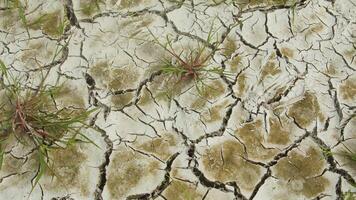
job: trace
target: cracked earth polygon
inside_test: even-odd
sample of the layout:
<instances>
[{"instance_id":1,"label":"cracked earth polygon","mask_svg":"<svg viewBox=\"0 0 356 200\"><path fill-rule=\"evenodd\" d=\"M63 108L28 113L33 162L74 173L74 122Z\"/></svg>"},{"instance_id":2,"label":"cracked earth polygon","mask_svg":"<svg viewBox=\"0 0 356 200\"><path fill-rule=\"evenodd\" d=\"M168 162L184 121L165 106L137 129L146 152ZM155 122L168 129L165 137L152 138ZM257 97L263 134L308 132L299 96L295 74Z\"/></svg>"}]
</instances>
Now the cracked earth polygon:
<instances>
[{"instance_id":1,"label":"cracked earth polygon","mask_svg":"<svg viewBox=\"0 0 356 200\"><path fill-rule=\"evenodd\" d=\"M193 200L318 200L351 200L356 198L356 0L0 0L0 199L25 200L119 200L124 199Z\"/></svg>"}]
</instances>

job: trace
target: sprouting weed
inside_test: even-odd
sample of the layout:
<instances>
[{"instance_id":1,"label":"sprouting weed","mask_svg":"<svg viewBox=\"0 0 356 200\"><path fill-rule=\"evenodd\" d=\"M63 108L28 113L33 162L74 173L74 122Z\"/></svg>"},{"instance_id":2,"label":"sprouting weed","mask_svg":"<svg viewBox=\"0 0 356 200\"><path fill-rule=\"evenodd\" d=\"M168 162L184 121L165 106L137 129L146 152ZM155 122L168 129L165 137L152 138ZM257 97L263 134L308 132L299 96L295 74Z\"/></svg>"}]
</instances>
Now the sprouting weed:
<instances>
[{"instance_id":1,"label":"sprouting weed","mask_svg":"<svg viewBox=\"0 0 356 200\"><path fill-rule=\"evenodd\" d=\"M80 3L81 11L84 15L89 16L96 12L100 10L100 4L102 4L106 2L102 0L84 0L86 1L81 1Z\"/></svg>"},{"instance_id":2,"label":"sprouting weed","mask_svg":"<svg viewBox=\"0 0 356 200\"><path fill-rule=\"evenodd\" d=\"M188 81L193 80L196 88L199 94L201 94L207 84L204 82L206 79L213 78L214 75L221 76L225 76L229 78L233 76L233 74L226 71L222 68L217 66L213 68L210 64L210 61L213 59L214 51L208 49L206 44L197 43L196 48L191 48L187 50L182 50L178 53L175 49L172 42L172 39L167 36L166 39L166 44L161 43L157 37L149 30L148 30L153 38L153 42L161 47L172 57L160 60L160 70L167 75L176 77L179 83L183 81ZM213 36L212 27L209 32L208 37L206 41L210 44Z\"/></svg>"},{"instance_id":3,"label":"sprouting weed","mask_svg":"<svg viewBox=\"0 0 356 200\"><path fill-rule=\"evenodd\" d=\"M96 110L89 110L63 107L62 109L55 103L55 98L61 90L61 86L46 86L43 79L38 88L34 89L25 87L20 84L21 79L11 73L6 67L4 63L0 60L0 89L2 101L0 107L0 167L3 161L5 148L9 138L15 138L21 144L33 150L29 151L37 155L38 166L38 170L33 181L33 189L46 171L50 169L51 162L48 155L52 149L61 148L66 148L77 143L91 143L95 145L94 142L81 132L83 128L90 128L86 123L89 115Z\"/></svg>"}]
</instances>

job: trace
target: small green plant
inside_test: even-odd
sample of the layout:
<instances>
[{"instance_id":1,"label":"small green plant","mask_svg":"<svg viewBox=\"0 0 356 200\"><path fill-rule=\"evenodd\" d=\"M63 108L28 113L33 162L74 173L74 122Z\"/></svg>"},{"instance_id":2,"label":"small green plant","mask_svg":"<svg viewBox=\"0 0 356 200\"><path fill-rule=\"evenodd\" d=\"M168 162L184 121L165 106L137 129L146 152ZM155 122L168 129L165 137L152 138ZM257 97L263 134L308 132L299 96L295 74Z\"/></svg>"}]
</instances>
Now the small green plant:
<instances>
[{"instance_id":1,"label":"small green plant","mask_svg":"<svg viewBox=\"0 0 356 200\"><path fill-rule=\"evenodd\" d=\"M51 169L51 161L49 155L50 151L57 148L66 148L80 142L95 144L86 136L82 133L83 129L89 127L86 123L89 116L94 110L86 111L88 110L66 107L57 105L54 99L58 95L61 90L61 86L47 86L44 84L45 78L42 79L38 87L27 87L20 84L23 79L18 75L16 76L8 70L4 63L0 59L0 94L1 98L0 105L0 168L4 160L6 146L11 145L11 141L16 141L31 152L37 157L38 169L33 182L33 189L46 171Z\"/></svg>"},{"instance_id":2,"label":"small green plant","mask_svg":"<svg viewBox=\"0 0 356 200\"><path fill-rule=\"evenodd\" d=\"M210 61L213 59L214 51L207 48L206 44L197 43L197 46L194 48L190 48L187 50L182 50L178 53L172 43L172 39L167 36L166 39L166 44L161 43L157 37L149 30L149 34L150 33L154 39L154 43L158 45L164 49L171 56L168 58L160 59L159 69L165 74L176 79L178 84L183 81L193 81L197 90L200 95L207 84L205 84L204 80L215 78L212 76L222 76L231 77L233 74L226 71L220 67L215 67L210 65ZM213 34L212 29L209 32L208 37L206 41L210 44L212 39Z\"/></svg>"}]
</instances>

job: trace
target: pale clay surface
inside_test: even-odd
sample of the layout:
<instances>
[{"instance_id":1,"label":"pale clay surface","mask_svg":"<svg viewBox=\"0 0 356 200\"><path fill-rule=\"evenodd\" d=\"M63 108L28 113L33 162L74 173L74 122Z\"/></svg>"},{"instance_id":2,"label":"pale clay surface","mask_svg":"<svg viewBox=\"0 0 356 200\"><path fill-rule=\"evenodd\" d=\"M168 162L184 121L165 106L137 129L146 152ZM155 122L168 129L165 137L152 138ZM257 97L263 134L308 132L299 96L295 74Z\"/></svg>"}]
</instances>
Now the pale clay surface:
<instances>
[{"instance_id":1,"label":"pale clay surface","mask_svg":"<svg viewBox=\"0 0 356 200\"><path fill-rule=\"evenodd\" d=\"M0 2L0 59L13 70L29 74L28 85L38 82L40 67L52 68L49 81L65 83L70 90L60 100L74 106L99 107L100 111L94 124L104 130L100 133L88 131L87 135L101 147L82 145L70 150L56 153L55 160L61 164L56 171L63 180L45 176L31 194L31 181L37 170L26 167L32 159L16 158L16 152L6 154L7 166L0 173L0 199L20 200L25 199L72 199L79 200L154 199L183 200L210 199L300 200L309 199L342 199L342 193L352 189L351 184L355 182L355 167L335 155L325 154L326 149L336 153L345 144L352 147L356 143L352 140L356 135L356 0L291 0L286 2L267 0L252 1L236 0L108 0L104 1L88 0L28 0L25 14L29 22L46 13L52 14L54 20L40 27L29 29L30 38L15 11L7 12L4 1ZM157 73L162 59L170 56L164 49L152 43L154 36L164 44L169 36L178 52L206 44L209 52L213 51L213 59L209 60L208 66L223 68L232 75L226 76L211 75L205 82L211 88L200 95L192 82L186 81L178 86L169 81L166 74ZM70 15L64 35L56 35L55 28L59 21ZM85 73L96 81L94 89L86 83ZM63 48L59 56L52 60L57 45ZM170 100L164 95L173 91L174 95ZM206 40L211 29L213 38Z\"/></svg>"}]
</instances>

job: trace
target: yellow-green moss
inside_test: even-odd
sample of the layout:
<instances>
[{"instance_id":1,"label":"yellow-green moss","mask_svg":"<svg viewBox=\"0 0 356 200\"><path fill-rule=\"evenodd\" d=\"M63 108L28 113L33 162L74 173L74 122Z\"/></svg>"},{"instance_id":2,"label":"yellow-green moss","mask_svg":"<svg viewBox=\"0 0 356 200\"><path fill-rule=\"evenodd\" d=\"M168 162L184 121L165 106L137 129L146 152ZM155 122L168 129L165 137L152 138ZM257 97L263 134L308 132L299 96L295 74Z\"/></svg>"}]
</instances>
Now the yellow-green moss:
<instances>
[{"instance_id":1,"label":"yellow-green moss","mask_svg":"<svg viewBox=\"0 0 356 200\"><path fill-rule=\"evenodd\" d=\"M209 110L202 113L203 115L202 117L205 122L210 123L222 120L222 114L225 113L225 109L224 109L227 105L228 104L228 100L226 100L220 104L218 104L209 109Z\"/></svg>"},{"instance_id":2,"label":"yellow-green moss","mask_svg":"<svg viewBox=\"0 0 356 200\"><path fill-rule=\"evenodd\" d=\"M45 33L52 36L59 36L63 34L64 26L64 20L61 11L54 11L56 12L46 13L28 22L28 27L31 29L38 30L40 29Z\"/></svg>"},{"instance_id":3,"label":"yellow-green moss","mask_svg":"<svg viewBox=\"0 0 356 200\"><path fill-rule=\"evenodd\" d=\"M115 106L120 107L121 107L128 104L133 98L134 97L133 93L125 93L127 94L116 95L111 97L111 101Z\"/></svg>"},{"instance_id":4,"label":"yellow-green moss","mask_svg":"<svg viewBox=\"0 0 356 200\"><path fill-rule=\"evenodd\" d=\"M111 174L108 179L108 189L111 196L111 199L122 199L119 197L122 197L130 191L130 189L138 184L140 180L144 175L144 171L139 168L142 168L134 163L128 161L130 160L126 160L125 165L120 165L120 170L119 167L117 171L115 174Z\"/></svg>"},{"instance_id":5,"label":"yellow-green moss","mask_svg":"<svg viewBox=\"0 0 356 200\"><path fill-rule=\"evenodd\" d=\"M228 63L230 64L230 68L232 72L237 72L237 71L240 67L241 62L242 58L241 56L236 56Z\"/></svg>"},{"instance_id":6,"label":"yellow-green moss","mask_svg":"<svg viewBox=\"0 0 356 200\"><path fill-rule=\"evenodd\" d=\"M321 23L317 23L317 24L310 26L312 27L308 29L305 34L306 36L310 36L314 34L316 34L320 32L324 29L324 25Z\"/></svg>"},{"instance_id":7,"label":"yellow-green moss","mask_svg":"<svg viewBox=\"0 0 356 200\"><path fill-rule=\"evenodd\" d=\"M267 5L288 5L293 3L293 1L287 0L237 0L237 2L239 5L246 6L250 6Z\"/></svg>"},{"instance_id":8,"label":"yellow-green moss","mask_svg":"<svg viewBox=\"0 0 356 200\"><path fill-rule=\"evenodd\" d=\"M291 152L287 158L283 158L275 167L276 172L275 176L289 182L297 182L303 186L296 189L296 188L290 188L288 189L298 194L301 194L309 198L313 197L324 191L327 186L328 186L329 182L326 178L322 177L315 177L320 175L325 165L325 162L322 155L320 151L313 147L309 147L306 152L306 155L303 155L294 151Z\"/></svg>"},{"instance_id":9,"label":"yellow-green moss","mask_svg":"<svg viewBox=\"0 0 356 200\"><path fill-rule=\"evenodd\" d=\"M320 119L320 121L324 121L324 116L321 111L320 108L317 98L312 94L308 92L306 92L304 98L301 100L295 103L290 107L288 111L288 115L294 118L295 118L296 122L301 125L301 126L306 127L313 123L315 120Z\"/></svg>"},{"instance_id":10,"label":"yellow-green moss","mask_svg":"<svg viewBox=\"0 0 356 200\"><path fill-rule=\"evenodd\" d=\"M141 94L140 101L139 99L138 105L139 105L143 106L148 104L151 100L151 93L150 95L149 91L145 90L143 90Z\"/></svg>"},{"instance_id":11,"label":"yellow-green moss","mask_svg":"<svg viewBox=\"0 0 356 200\"><path fill-rule=\"evenodd\" d=\"M179 81L179 79L175 77L171 77L167 79L167 77L161 76L154 80L151 84L150 89L152 92L155 99L160 101L169 102L170 99L180 94L183 90L183 89L187 87L191 82L188 80L188 82Z\"/></svg>"},{"instance_id":12,"label":"yellow-green moss","mask_svg":"<svg viewBox=\"0 0 356 200\"><path fill-rule=\"evenodd\" d=\"M16 186L18 186L17 187L21 185L25 186L26 183L33 178L33 173L35 173L38 168L38 162L36 158L35 159L36 154L31 154L33 155L29 156L27 160L23 159L19 159L12 156L8 154L5 154L3 160L2 167L0 171L0 177L4 177L14 173L18 173L17 175L9 176L6 180L6 184L0 184L0 194L4 191L11 189ZM30 172L28 173L24 173L25 172ZM5 179L2 180L5 181Z\"/></svg>"},{"instance_id":13,"label":"yellow-green moss","mask_svg":"<svg viewBox=\"0 0 356 200\"><path fill-rule=\"evenodd\" d=\"M156 163L159 161L148 161L140 154L123 148L119 148L114 154L109 167L108 174L107 186L110 196L112 200L124 199L125 196L129 193L131 189L138 185L141 180L151 174L156 174L159 170L159 164Z\"/></svg>"},{"instance_id":14,"label":"yellow-green moss","mask_svg":"<svg viewBox=\"0 0 356 200\"><path fill-rule=\"evenodd\" d=\"M168 188L165 190L163 194L167 199L172 200L201 200L203 196L202 194L196 191L196 187L192 184L185 182L177 180L173 180L175 181L172 181Z\"/></svg>"},{"instance_id":15,"label":"yellow-green moss","mask_svg":"<svg viewBox=\"0 0 356 200\"><path fill-rule=\"evenodd\" d=\"M238 91L238 95L240 95L240 96L244 94L247 88L246 89L247 77L244 72L243 74L242 72L242 75L241 73L237 79Z\"/></svg>"},{"instance_id":16,"label":"yellow-green moss","mask_svg":"<svg viewBox=\"0 0 356 200\"><path fill-rule=\"evenodd\" d=\"M341 54L345 55L346 58L350 60L352 60L356 54L356 50L354 49L350 49L346 50ZM354 59L353 62L354 63L356 63Z\"/></svg>"},{"instance_id":17,"label":"yellow-green moss","mask_svg":"<svg viewBox=\"0 0 356 200\"><path fill-rule=\"evenodd\" d=\"M89 72L99 83L99 81L106 86L111 90L113 91L118 90L128 89L128 87L135 87L135 83L136 83L139 77L138 71L132 67L118 68L113 68L109 65L112 65L107 61L100 61L91 67ZM119 97L120 100L123 97ZM130 96L128 95L123 95L126 96Z\"/></svg>"},{"instance_id":18,"label":"yellow-green moss","mask_svg":"<svg viewBox=\"0 0 356 200\"><path fill-rule=\"evenodd\" d=\"M5 157L4 158L1 169L1 172L12 173L16 173L20 172L21 168L22 164L23 166L24 161L23 159L19 159L12 156L8 154L3 156Z\"/></svg>"},{"instance_id":19,"label":"yellow-green moss","mask_svg":"<svg viewBox=\"0 0 356 200\"><path fill-rule=\"evenodd\" d=\"M222 118L221 113L224 107L225 106L219 105L217 106L215 106L211 108L206 116L203 116L205 122L210 123L221 120Z\"/></svg>"},{"instance_id":20,"label":"yellow-green moss","mask_svg":"<svg viewBox=\"0 0 356 200\"><path fill-rule=\"evenodd\" d=\"M286 127L282 127L282 126L277 118L273 117L272 116L269 120L270 129L267 141L270 143L284 145L291 141L290 140L289 135L290 133ZM283 123L283 125L288 127L287 123Z\"/></svg>"},{"instance_id":21,"label":"yellow-green moss","mask_svg":"<svg viewBox=\"0 0 356 200\"><path fill-rule=\"evenodd\" d=\"M100 61L92 66L89 71L92 76L96 79L107 80L110 75L110 70L108 61Z\"/></svg>"},{"instance_id":22,"label":"yellow-green moss","mask_svg":"<svg viewBox=\"0 0 356 200\"><path fill-rule=\"evenodd\" d=\"M294 56L294 51L292 49L284 47L285 48L281 48L281 54L285 57L289 58L293 58Z\"/></svg>"},{"instance_id":23,"label":"yellow-green moss","mask_svg":"<svg viewBox=\"0 0 356 200\"><path fill-rule=\"evenodd\" d=\"M260 82L266 80L264 79L268 77L269 76L274 76L280 73L281 73L281 71L277 64L273 61L268 61L266 65L262 68L260 79Z\"/></svg>"},{"instance_id":24,"label":"yellow-green moss","mask_svg":"<svg viewBox=\"0 0 356 200\"><path fill-rule=\"evenodd\" d=\"M274 114L280 116L281 114L285 109L282 105L281 107L280 101L283 97L285 95L283 95L287 88L287 86L278 87L273 90L274 92L274 96L267 101L272 101L270 102L273 107L272 106L273 112Z\"/></svg>"},{"instance_id":25,"label":"yellow-green moss","mask_svg":"<svg viewBox=\"0 0 356 200\"><path fill-rule=\"evenodd\" d=\"M146 0L121 0L120 5L121 8L128 8L137 6L144 1L148 1Z\"/></svg>"},{"instance_id":26,"label":"yellow-green moss","mask_svg":"<svg viewBox=\"0 0 356 200\"><path fill-rule=\"evenodd\" d=\"M356 153L355 142L352 140L348 140L350 141L344 142L342 147L340 147L334 151L333 152L334 155L337 159L341 166L344 166L349 172L353 174L356 173ZM356 121L355 117L354 119L349 122L350 129L356 130L356 126L353 125ZM351 136L353 139L356 134L356 131L355 130Z\"/></svg>"},{"instance_id":27,"label":"yellow-green moss","mask_svg":"<svg viewBox=\"0 0 356 200\"><path fill-rule=\"evenodd\" d=\"M103 3L103 0L80 0L80 5L81 13L86 16L90 16L94 14L100 10L100 4Z\"/></svg>"},{"instance_id":28,"label":"yellow-green moss","mask_svg":"<svg viewBox=\"0 0 356 200\"><path fill-rule=\"evenodd\" d=\"M126 88L134 84L138 79L138 72L132 68L117 68L119 69L114 69L112 72L112 77L109 83L109 88L113 90L128 89Z\"/></svg>"},{"instance_id":29,"label":"yellow-green moss","mask_svg":"<svg viewBox=\"0 0 356 200\"><path fill-rule=\"evenodd\" d=\"M254 185L258 182L261 174L261 169L256 165L250 163L241 158L244 153L243 147L240 143L233 141L227 141L222 144L215 145L210 148L206 150L206 153L203 157L203 165L205 170L214 180L218 180L223 182L232 181L236 181L241 188L249 190L253 189Z\"/></svg>"},{"instance_id":30,"label":"yellow-green moss","mask_svg":"<svg viewBox=\"0 0 356 200\"><path fill-rule=\"evenodd\" d=\"M143 17L139 17L123 19L124 20L120 22L119 26L121 29L128 28L131 30L137 31L137 29L140 29L146 27L153 22L153 18L149 16L145 16ZM151 43L147 43L143 45L149 45L149 48L145 49L148 51L151 51L153 47Z\"/></svg>"},{"instance_id":31,"label":"yellow-green moss","mask_svg":"<svg viewBox=\"0 0 356 200\"><path fill-rule=\"evenodd\" d=\"M340 92L343 99L348 100L356 100L356 79L348 79L340 85Z\"/></svg>"},{"instance_id":32,"label":"yellow-green moss","mask_svg":"<svg viewBox=\"0 0 356 200\"><path fill-rule=\"evenodd\" d=\"M1 18L0 22L1 28L2 26L5 30L9 30L10 28L15 26L16 22L18 22L19 21L18 12L15 11L17 10L12 9L11 10L7 10L0 12L0 18Z\"/></svg>"},{"instance_id":33,"label":"yellow-green moss","mask_svg":"<svg viewBox=\"0 0 356 200\"><path fill-rule=\"evenodd\" d=\"M53 177L53 181L52 181L44 186L49 189L58 191L58 188L62 188L66 190L72 188L78 188L82 195L89 196L89 187L88 182L86 176L81 173L81 169L84 165L82 164L87 160L87 156L80 150L78 146L69 146L68 148L62 149L54 149L50 151L50 156L52 165L50 167L51 170L47 170L47 176ZM82 169L82 172L85 172L85 169Z\"/></svg>"},{"instance_id":34,"label":"yellow-green moss","mask_svg":"<svg viewBox=\"0 0 356 200\"><path fill-rule=\"evenodd\" d=\"M348 192L344 192L343 195L343 200L356 200L356 196L355 192L347 191Z\"/></svg>"},{"instance_id":35,"label":"yellow-green moss","mask_svg":"<svg viewBox=\"0 0 356 200\"><path fill-rule=\"evenodd\" d=\"M37 43L31 43L28 45L28 49L23 51L23 54L19 57L22 62L26 64L25 67L29 69L39 68L38 67L38 60L42 60L42 58L44 59L53 58L54 54L52 50L47 48L44 43L40 42L35 42Z\"/></svg>"},{"instance_id":36,"label":"yellow-green moss","mask_svg":"<svg viewBox=\"0 0 356 200\"><path fill-rule=\"evenodd\" d=\"M236 130L235 134L239 137L246 146L247 148L247 152L249 157L257 160L265 160L270 159L278 152L274 149L267 149L262 146L263 140L264 140L263 135L262 123L261 120L257 120L254 122L244 124L244 126Z\"/></svg>"},{"instance_id":37,"label":"yellow-green moss","mask_svg":"<svg viewBox=\"0 0 356 200\"><path fill-rule=\"evenodd\" d=\"M212 82L203 87L200 93L199 92L199 97L194 101L193 102L191 106L193 108L201 108L206 105L207 100L212 100L216 98L225 93L225 88L224 84L220 81L218 80L216 80Z\"/></svg>"},{"instance_id":38,"label":"yellow-green moss","mask_svg":"<svg viewBox=\"0 0 356 200\"><path fill-rule=\"evenodd\" d=\"M227 37L227 38L224 43L223 52L224 55L228 57L229 57L236 51L237 47L236 43L235 42L231 37Z\"/></svg>"},{"instance_id":39,"label":"yellow-green moss","mask_svg":"<svg viewBox=\"0 0 356 200\"><path fill-rule=\"evenodd\" d=\"M337 74L338 73L337 68L333 65L329 64L326 69L325 72L327 74L331 76L333 76Z\"/></svg>"},{"instance_id":40,"label":"yellow-green moss","mask_svg":"<svg viewBox=\"0 0 356 200\"><path fill-rule=\"evenodd\" d=\"M171 153L170 148L175 146L177 143L176 138L171 134L165 134L164 136L159 138L153 139L150 141L148 141L138 146L138 149L140 149L146 152L152 153L159 157L163 160L167 160L171 155Z\"/></svg>"},{"instance_id":41,"label":"yellow-green moss","mask_svg":"<svg viewBox=\"0 0 356 200\"><path fill-rule=\"evenodd\" d=\"M80 108L84 108L85 106L85 102L83 96L78 91L74 90L73 89L70 85L65 85L61 87L59 92L55 98L58 100L60 100L62 102L63 106L75 106Z\"/></svg>"},{"instance_id":42,"label":"yellow-green moss","mask_svg":"<svg viewBox=\"0 0 356 200\"><path fill-rule=\"evenodd\" d=\"M313 197L321 193L325 190L329 183L328 179L327 179L323 177L318 177L314 178L311 178L304 182L302 191L301 192L303 195L309 198Z\"/></svg>"}]
</instances>

